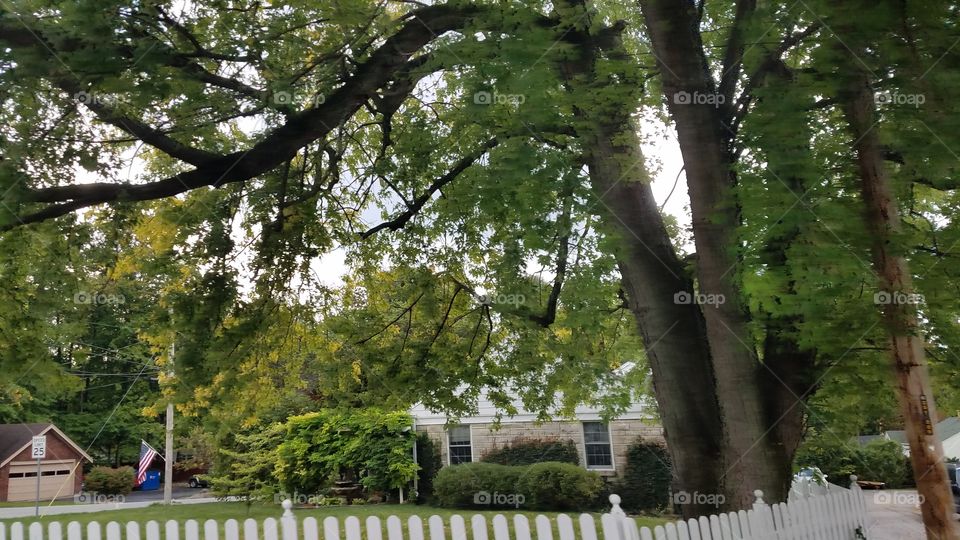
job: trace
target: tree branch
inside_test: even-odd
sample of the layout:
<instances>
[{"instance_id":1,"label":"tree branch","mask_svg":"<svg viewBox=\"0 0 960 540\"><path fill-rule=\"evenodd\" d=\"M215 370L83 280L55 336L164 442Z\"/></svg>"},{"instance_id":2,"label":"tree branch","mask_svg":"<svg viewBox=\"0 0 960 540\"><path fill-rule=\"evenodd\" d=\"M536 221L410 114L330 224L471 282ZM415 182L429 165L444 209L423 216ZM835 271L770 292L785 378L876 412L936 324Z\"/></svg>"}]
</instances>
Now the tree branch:
<instances>
[{"instance_id":1,"label":"tree branch","mask_svg":"<svg viewBox=\"0 0 960 540\"><path fill-rule=\"evenodd\" d=\"M395 231L402 228L417 214L436 192L454 180L487 152L498 145L499 141L495 137L488 140L478 149L473 153L462 158L447 173L433 181L423 194L414 199L407 209L392 220L381 223L370 229L360 234L361 239L366 239L385 229Z\"/></svg>"}]
</instances>

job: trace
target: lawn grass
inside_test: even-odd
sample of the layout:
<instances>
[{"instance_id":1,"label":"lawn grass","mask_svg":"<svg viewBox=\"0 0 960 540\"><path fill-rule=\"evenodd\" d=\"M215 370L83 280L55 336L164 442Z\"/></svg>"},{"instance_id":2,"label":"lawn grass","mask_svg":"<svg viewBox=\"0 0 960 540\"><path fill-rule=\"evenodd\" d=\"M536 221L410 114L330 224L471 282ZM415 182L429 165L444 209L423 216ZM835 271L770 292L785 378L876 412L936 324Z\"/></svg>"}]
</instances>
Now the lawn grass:
<instances>
[{"instance_id":1,"label":"lawn grass","mask_svg":"<svg viewBox=\"0 0 960 540\"><path fill-rule=\"evenodd\" d=\"M70 522L77 521L85 528L87 523L95 521L104 525L113 520L123 525L131 520L141 523L141 535L145 534L144 525L147 521L154 520L162 524L169 519L181 522L181 539L183 532L183 522L192 519L200 521L201 536L204 521L211 519L221 523L229 519L243 520L249 518L261 521L267 517L279 518L283 512L279 505L255 504L250 505L240 502L218 502L201 504L183 504L168 506L157 504L142 508L116 510L88 513L75 513L44 516L39 518L27 517L0 520L8 526L15 522L22 522L25 527L36 521L43 523L60 522L65 527ZM434 515L442 516L449 535L449 518L457 513L465 517L468 534L470 530L470 517L475 514L483 514L488 520L488 537L493 538L489 525L494 515L499 514L506 516L512 531L514 515L521 514L529 517L531 528L535 531L533 520L539 513L548 516L554 525L554 533L556 538L556 519L560 512L493 511L457 510L409 504L378 504L372 505L338 506L293 509L297 520L313 517L320 521L329 516L338 517L341 523L341 535L343 520L349 516L357 516L363 525L366 516L380 516L384 528L387 517L394 515L402 519L406 531L407 518L416 514L423 519L425 532L428 517ZM665 523L669 519L650 517L636 517L638 525L651 527ZM599 512L594 514L599 535ZM321 539L323 537L322 522L319 526ZM571 514L576 525L577 516ZM382 538L388 538L385 529Z\"/></svg>"}]
</instances>

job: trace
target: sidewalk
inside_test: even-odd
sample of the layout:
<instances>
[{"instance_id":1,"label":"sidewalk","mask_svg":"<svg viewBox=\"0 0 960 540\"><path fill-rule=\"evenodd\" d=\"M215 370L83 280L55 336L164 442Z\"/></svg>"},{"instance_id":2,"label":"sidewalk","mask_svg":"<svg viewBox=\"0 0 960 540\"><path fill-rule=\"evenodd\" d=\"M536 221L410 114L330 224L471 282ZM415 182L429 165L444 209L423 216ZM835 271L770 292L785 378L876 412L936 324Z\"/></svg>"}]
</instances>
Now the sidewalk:
<instances>
[{"instance_id":1,"label":"sidewalk","mask_svg":"<svg viewBox=\"0 0 960 540\"><path fill-rule=\"evenodd\" d=\"M142 501L136 502L92 504L83 504L48 506L40 505L40 517L46 516L65 514L83 513L142 508L161 503L158 501ZM8 507L0 508L0 519L5 519L25 517L34 517L35 507L31 505L22 507ZM173 504L200 504L218 502L231 502L232 498L220 499L213 497L201 497L197 498L177 498L173 500Z\"/></svg>"}]
</instances>

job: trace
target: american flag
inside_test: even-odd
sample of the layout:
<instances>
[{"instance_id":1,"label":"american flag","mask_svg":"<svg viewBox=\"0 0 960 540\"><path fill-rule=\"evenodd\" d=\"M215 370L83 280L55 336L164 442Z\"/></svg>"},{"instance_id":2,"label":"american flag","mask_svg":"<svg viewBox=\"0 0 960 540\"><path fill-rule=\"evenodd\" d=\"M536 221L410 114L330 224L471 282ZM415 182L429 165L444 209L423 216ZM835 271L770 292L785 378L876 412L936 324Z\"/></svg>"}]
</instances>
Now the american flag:
<instances>
[{"instance_id":1,"label":"american flag","mask_svg":"<svg viewBox=\"0 0 960 540\"><path fill-rule=\"evenodd\" d=\"M145 480L147 471L154 458L158 456L158 452L151 446L142 439L141 443L138 468L136 480L136 485L142 484Z\"/></svg>"}]
</instances>

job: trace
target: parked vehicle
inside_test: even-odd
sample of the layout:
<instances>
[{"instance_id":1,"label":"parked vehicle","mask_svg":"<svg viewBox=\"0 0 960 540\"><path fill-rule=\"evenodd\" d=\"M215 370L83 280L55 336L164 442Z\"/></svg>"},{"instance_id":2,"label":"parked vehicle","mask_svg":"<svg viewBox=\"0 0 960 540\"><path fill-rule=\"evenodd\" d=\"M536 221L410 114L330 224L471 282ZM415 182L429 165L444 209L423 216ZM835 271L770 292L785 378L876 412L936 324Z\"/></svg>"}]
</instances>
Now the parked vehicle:
<instances>
[{"instance_id":1,"label":"parked vehicle","mask_svg":"<svg viewBox=\"0 0 960 540\"><path fill-rule=\"evenodd\" d=\"M205 488L209 487L209 478L205 475L192 475L188 480L189 487L194 488Z\"/></svg>"},{"instance_id":2,"label":"parked vehicle","mask_svg":"<svg viewBox=\"0 0 960 540\"><path fill-rule=\"evenodd\" d=\"M950 485L954 500L955 512L960 513L960 483L958 483L958 476L957 474L958 464L954 463L947 463L946 465L948 473Z\"/></svg>"}]
</instances>

